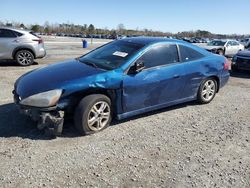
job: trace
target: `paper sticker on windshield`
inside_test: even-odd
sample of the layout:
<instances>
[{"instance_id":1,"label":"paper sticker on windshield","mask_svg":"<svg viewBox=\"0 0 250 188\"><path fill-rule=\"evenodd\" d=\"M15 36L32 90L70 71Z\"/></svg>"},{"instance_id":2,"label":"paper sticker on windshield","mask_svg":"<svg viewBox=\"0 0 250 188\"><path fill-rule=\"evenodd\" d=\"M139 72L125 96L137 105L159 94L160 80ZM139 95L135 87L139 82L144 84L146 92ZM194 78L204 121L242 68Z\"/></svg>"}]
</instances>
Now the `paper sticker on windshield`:
<instances>
[{"instance_id":1,"label":"paper sticker on windshield","mask_svg":"<svg viewBox=\"0 0 250 188\"><path fill-rule=\"evenodd\" d=\"M125 57L129 54L128 53L117 51L113 53L113 55L121 57Z\"/></svg>"}]
</instances>

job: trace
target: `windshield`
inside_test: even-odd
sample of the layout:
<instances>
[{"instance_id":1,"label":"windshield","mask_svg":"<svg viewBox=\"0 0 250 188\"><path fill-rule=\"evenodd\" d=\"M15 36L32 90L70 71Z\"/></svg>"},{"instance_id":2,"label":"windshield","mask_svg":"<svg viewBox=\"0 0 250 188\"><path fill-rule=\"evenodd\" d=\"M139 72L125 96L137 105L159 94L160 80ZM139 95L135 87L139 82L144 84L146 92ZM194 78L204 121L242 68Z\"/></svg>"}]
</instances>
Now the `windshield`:
<instances>
[{"instance_id":1,"label":"windshield","mask_svg":"<svg viewBox=\"0 0 250 188\"><path fill-rule=\"evenodd\" d=\"M144 46L143 44L139 44L126 41L119 40L110 43L99 48L79 58L79 61L97 67L104 69L111 70L117 68L123 64L130 58L139 50Z\"/></svg>"},{"instance_id":2,"label":"windshield","mask_svg":"<svg viewBox=\"0 0 250 188\"><path fill-rule=\"evenodd\" d=\"M224 41L219 40L215 40L210 42L209 41L208 46L224 46L226 42Z\"/></svg>"}]
</instances>

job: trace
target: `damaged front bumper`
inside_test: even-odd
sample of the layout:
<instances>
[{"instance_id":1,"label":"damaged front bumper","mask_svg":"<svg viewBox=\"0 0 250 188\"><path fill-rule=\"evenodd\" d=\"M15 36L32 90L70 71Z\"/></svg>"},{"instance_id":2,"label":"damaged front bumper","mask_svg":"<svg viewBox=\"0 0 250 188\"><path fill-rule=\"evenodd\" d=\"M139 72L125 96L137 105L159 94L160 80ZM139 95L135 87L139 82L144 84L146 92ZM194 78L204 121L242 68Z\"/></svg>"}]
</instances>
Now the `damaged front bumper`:
<instances>
[{"instance_id":1,"label":"damaged front bumper","mask_svg":"<svg viewBox=\"0 0 250 188\"><path fill-rule=\"evenodd\" d=\"M56 108L41 109L33 108L29 108L18 105L20 106L20 113L30 116L33 120L37 122L37 127L40 131L41 130L45 129L48 134L56 136L61 135L63 129L64 119L64 111L57 111Z\"/></svg>"},{"instance_id":2,"label":"damaged front bumper","mask_svg":"<svg viewBox=\"0 0 250 188\"><path fill-rule=\"evenodd\" d=\"M48 134L56 136L61 135L63 129L64 119L64 111L60 110L57 106L45 108L32 107L30 106L25 106L21 104L20 103L21 100L17 93L13 89L14 101L14 102L19 108L20 113L28 116L37 123L37 127L40 131L41 130L45 129Z\"/></svg>"}]
</instances>

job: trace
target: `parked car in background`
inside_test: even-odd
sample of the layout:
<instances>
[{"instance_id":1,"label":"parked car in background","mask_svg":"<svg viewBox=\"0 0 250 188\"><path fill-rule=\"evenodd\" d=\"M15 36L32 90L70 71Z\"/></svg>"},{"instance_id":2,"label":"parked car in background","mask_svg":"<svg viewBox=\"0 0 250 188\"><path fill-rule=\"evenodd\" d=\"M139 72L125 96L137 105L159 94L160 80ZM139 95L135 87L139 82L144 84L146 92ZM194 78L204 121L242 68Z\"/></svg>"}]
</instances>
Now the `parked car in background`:
<instances>
[{"instance_id":1,"label":"parked car in background","mask_svg":"<svg viewBox=\"0 0 250 188\"><path fill-rule=\"evenodd\" d=\"M183 37L185 38L182 38L182 40L187 42L191 43L191 38L187 37Z\"/></svg>"},{"instance_id":2,"label":"parked car in background","mask_svg":"<svg viewBox=\"0 0 250 188\"><path fill-rule=\"evenodd\" d=\"M9 60L14 59L19 65L23 66L27 66L33 64L34 60L35 59L39 58L43 58L46 54L46 52L44 46L43 40L32 32L33 31L27 31L18 29L8 28L0 28L0 60Z\"/></svg>"},{"instance_id":3,"label":"parked car in background","mask_svg":"<svg viewBox=\"0 0 250 188\"><path fill-rule=\"evenodd\" d=\"M123 35L119 35L118 34L117 39L123 39L127 37L128 36Z\"/></svg>"},{"instance_id":4,"label":"parked car in background","mask_svg":"<svg viewBox=\"0 0 250 188\"><path fill-rule=\"evenodd\" d=\"M138 37L116 40L99 48L83 56L70 61L50 65L46 67L27 73L16 81L13 92L15 103L19 105L23 112L31 116L35 120L39 122L39 128L46 128L52 131L52 134L61 134L63 123L63 114L74 114L75 125L79 132L84 135L94 133L105 129L110 123L113 118L121 119L130 117L139 114L173 105L189 101L195 100L203 104L211 102L216 94L227 82L229 78L229 74L228 69L229 65L226 58L208 52L201 48L182 41L163 38Z\"/></svg>"},{"instance_id":5,"label":"parked car in background","mask_svg":"<svg viewBox=\"0 0 250 188\"><path fill-rule=\"evenodd\" d=\"M203 38L196 37L188 38L190 37L185 37L181 39L183 40L190 43L207 43L207 39Z\"/></svg>"},{"instance_id":6,"label":"parked car in background","mask_svg":"<svg viewBox=\"0 0 250 188\"><path fill-rule=\"evenodd\" d=\"M226 57L231 57L235 55L239 51L244 50L244 46L237 41L235 40L213 40L210 42L205 46L203 47L208 51L221 55L228 56Z\"/></svg>"},{"instance_id":7,"label":"parked car in background","mask_svg":"<svg viewBox=\"0 0 250 188\"><path fill-rule=\"evenodd\" d=\"M201 38L201 42L203 43L207 43L211 41L207 38Z\"/></svg>"},{"instance_id":8,"label":"parked car in background","mask_svg":"<svg viewBox=\"0 0 250 188\"><path fill-rule=\"evenodd\" d=\"M245 70L249 70L250 72L250 49L242 51L241 51L236 54L233 58L232 61L231 69L232 71Z\"/></svg>"},{"instance_id":9,"label":"parked car in background","mask_svg":"<svg viewBox=\"0 0 250 188\"><path fill-rule=\"evenodd\" d=\"M250 48L250 38L246 38L246 39L241 40L241 42L245 47L246 48Z\"/></svg>"}]
</instances>

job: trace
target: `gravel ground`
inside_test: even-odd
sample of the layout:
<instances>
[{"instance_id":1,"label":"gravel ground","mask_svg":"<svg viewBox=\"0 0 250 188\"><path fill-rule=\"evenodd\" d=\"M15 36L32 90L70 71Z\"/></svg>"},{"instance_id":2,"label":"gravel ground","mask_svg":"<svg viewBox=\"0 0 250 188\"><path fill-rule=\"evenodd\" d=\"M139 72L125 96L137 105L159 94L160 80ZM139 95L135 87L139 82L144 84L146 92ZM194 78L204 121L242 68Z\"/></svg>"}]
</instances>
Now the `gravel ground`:
<instances>
[{"instance_id":1,"label":"gravel ground","mask_svg":"<svg viewBox=\"0 0 250 188\"><path fill-rule=\"evenodd\" d=\"M194 102L179 105L132 118L124 121L114 122L112 126L102 132L94 135L82 137L77 134L72 121L67 121L62 136L52 140L48 139L44 134L36 129L36 125L28 118L19 114L17 108L12 102L12 91L15 80L27 71L61 60L75 57L88 51L81 48L81 44L70 39L56 39L50 40L46 38L48 53L46 58L37 61L38 65L23 68L15 65L11 62L0 62L0 175L1 187L136 187L250 187L250 73L239 73L232 75L228 84L221 90L210 104L204 105L198 105ZM56 42L61 40L72 42L68 44ZM97 47L100 43L94 43L89 49Z\"/></svg>"}]
</instances>

